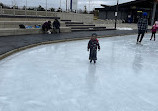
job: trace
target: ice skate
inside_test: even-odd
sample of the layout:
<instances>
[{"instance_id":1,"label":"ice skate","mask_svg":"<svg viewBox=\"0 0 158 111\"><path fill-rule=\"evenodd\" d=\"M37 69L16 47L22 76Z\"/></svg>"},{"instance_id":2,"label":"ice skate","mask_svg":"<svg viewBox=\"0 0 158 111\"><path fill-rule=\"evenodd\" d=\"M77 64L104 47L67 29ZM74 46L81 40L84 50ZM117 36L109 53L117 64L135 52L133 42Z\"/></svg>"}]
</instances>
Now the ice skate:
<instances>
[{"instance_id":1,"label":"ice skate","mask_svg":"<svg viewBox=\"0 0 158 111\"><path fill-rule=\"evenodd\" d=\"M140 40L138 44L140 44L141 46L141 44Z\"/></svg>"}]
</instances>

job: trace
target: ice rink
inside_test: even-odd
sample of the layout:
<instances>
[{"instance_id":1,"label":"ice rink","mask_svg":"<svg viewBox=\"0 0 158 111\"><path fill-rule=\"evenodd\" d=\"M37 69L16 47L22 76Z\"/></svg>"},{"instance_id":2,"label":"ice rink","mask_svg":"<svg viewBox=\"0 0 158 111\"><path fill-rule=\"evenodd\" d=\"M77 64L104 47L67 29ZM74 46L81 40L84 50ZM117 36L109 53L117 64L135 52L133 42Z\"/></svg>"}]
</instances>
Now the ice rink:
<instances>
[{"instance_id":1,"label":"ice rink","mask_svg":"<svg viewBox=\"0 0 158 111\"><path fill-rule=\"evenodd\" d=\"M136 45L136 41L137 35L123 36L104 38L99 38L101 49L98 53L98 59L96 64L92 63L90 64L88 59L89 53L87 50L87 44L89 40L85 40L66 42L40 46L22 51L0 61L0 111L158 111L158 41L150 41L150 35L146 34L142 42L143 45Z\"/></svg>"}]
</instances>

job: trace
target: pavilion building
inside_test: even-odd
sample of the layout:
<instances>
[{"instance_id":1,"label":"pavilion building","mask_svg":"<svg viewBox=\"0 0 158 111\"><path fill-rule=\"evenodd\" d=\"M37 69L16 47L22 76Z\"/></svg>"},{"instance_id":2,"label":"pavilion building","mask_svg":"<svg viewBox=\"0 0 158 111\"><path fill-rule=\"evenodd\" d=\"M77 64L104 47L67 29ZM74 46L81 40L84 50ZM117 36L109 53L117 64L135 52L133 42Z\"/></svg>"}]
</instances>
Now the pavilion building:
<instances>
[{"instance_id":1,"label":"pavilion building","mask_svg":"<svg viewBox=\"0 0 158 111\"><path fill-rule=\"evenodd\" d=\"M145 12L149 13L148 14L149 25L150 24L154 24L152 23L156 20L158 20L158 9L157 4L158 0L137 0L133 1L124 3L118 5L118 8L117 19L125 20L123 21L127 22L136 23L138 20L140 13ZM110 5L105 5L101 4L101 6L104 8L95 8L95 9L98 13L98 18L101 19L115 19L115 13L117 9L117 5L109 6Z\"/></svg>"}]
</instances>

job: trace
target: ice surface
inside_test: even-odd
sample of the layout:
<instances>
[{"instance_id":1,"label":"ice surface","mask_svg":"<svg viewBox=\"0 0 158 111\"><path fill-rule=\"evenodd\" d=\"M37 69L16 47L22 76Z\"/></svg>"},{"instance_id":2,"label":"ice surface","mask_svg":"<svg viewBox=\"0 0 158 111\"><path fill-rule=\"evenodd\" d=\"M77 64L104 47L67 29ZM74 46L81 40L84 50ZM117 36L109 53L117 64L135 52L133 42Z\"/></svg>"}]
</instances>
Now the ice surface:
<instances>
[{"instance_id":1,"label":"ice surface","mask_svg":"<svg viewBox=\"0 0 158 111\"><path fill-rule=\"evenodd\" d=\"M150 36L148 33L143 40L142 45L136 45L136 35L117 37L105 38L99 39L101 49L98 53L98 59L96 64L90 64L88 58L89 52L87 52L87 46L88 40L60 43L40 46L20 52L0 61L0 111L157 111L158 109L158 41L150 41Z\"/></svg>"}]
</instances>

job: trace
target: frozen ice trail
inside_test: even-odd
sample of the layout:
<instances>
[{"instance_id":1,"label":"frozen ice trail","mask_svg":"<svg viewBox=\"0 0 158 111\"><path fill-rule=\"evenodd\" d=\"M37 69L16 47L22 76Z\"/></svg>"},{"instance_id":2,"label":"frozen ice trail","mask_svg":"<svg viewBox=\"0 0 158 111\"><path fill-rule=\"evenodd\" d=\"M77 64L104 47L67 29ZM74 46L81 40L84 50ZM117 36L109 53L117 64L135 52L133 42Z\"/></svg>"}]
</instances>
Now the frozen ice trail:
<instances>
[{"instance_id":1,"label":"frozen ice trail","mask_svg":"<svg viewBox=\"0 0 158 111\"><path fill-rule=\"evenodd\" d=\"M20 52L0 61L0 111L157 111L158 109L158 64L158 42L150 41L150 36L148 33L143 40L142 45L136 45L136 35L117 37L99 39L101 50L98 54L98 59L96 64L90 64L88 58L89 52L87 52L87 46L88 40L60 43L40 46L23 51Z\"/></svg>"}]
</instances>

